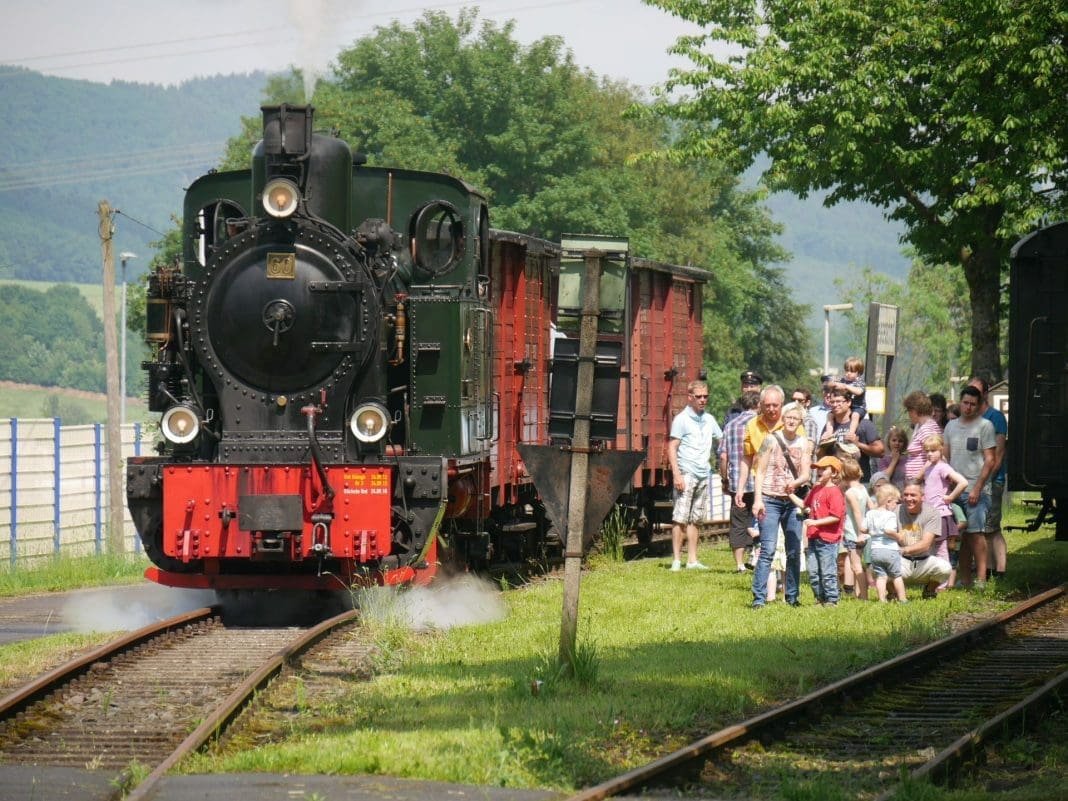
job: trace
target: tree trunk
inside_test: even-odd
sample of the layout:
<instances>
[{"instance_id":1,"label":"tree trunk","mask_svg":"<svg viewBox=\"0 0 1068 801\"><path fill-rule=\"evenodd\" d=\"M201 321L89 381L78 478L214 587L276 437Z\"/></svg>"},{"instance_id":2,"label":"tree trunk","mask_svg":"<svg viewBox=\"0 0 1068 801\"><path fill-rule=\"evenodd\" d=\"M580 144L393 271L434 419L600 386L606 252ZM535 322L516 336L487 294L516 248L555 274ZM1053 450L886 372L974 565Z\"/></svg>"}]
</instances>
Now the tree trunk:
<instances>
[{"instance_id":1,"label":"tree trunk","mask_svg":"<svg viewBox=\"0 0 1068 801\"><path fill-rule=\"evenodd\" d=\"M971 329L972 347L972 357L971 374L989 377L993 381L1000 380L1002 375L999 340L1001 299L1000 287L1001 279L1001 257L1002 249L997 241L992 239L976 246L964 263L964 272L968 284L972 317Z\"/></svg>"}]
</instances>

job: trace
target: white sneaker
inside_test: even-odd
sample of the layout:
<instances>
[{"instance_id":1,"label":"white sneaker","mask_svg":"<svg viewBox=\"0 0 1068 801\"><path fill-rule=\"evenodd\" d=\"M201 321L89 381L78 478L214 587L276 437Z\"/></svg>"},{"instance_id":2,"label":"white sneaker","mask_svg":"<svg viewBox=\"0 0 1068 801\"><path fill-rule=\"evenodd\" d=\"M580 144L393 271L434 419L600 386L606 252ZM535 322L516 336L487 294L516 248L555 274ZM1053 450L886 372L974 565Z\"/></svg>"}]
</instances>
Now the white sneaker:
<instances>
[{"instance_id":1,"label":"white sneaker","mask_svg":"<svg viewBox=\"0 0 1068 801\"><path fill-rule=\"evenodd\" d=\"M698 561L696 562L691 562L686 565L686 569L697 570L708 570L708 568L704 565Z\"/></svg>"},{"instance_id":2,"label":"white sneaker","mask_svg":"<svg viewBox=\"0 0 1068 801\"><path fill-rule=\"evenodd\" d=\"M673 560L670 570L673 572L677 572L681 570L681 562L678 560Z\"/></svg>"}]
</instances>

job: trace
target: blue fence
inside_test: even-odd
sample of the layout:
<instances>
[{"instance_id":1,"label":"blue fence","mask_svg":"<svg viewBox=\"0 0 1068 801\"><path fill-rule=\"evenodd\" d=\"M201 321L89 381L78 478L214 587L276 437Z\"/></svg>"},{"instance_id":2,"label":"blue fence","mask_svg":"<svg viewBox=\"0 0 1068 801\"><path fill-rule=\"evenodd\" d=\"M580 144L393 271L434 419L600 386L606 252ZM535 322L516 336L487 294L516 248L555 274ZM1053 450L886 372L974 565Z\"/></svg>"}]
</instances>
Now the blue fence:
<instances>
[{"instance_id":1,"label":"blue fence","mask_svg":"<svg viewBox=\"0 0 1068 801\"><path fill-rule=\"evenodd\" d=\"M0 419L0 521L7 520L6 538L0 523L0 559L7 557L11 564L53 554L84 555L103 552L107 538L108 485L107 430L102 424L63 426L59 418L32 419L10 418L6 424ZM143 433L141 423L129 423L122 428L122 458L141 454ZM116 501L124 508L124 543L127 551L140 551L140 544L125 506L124 492ZM125 476L125 471L121 463L115 467ZM3 543L7 543L7 554L3 553Z\"/></svg>"}]
</instances>

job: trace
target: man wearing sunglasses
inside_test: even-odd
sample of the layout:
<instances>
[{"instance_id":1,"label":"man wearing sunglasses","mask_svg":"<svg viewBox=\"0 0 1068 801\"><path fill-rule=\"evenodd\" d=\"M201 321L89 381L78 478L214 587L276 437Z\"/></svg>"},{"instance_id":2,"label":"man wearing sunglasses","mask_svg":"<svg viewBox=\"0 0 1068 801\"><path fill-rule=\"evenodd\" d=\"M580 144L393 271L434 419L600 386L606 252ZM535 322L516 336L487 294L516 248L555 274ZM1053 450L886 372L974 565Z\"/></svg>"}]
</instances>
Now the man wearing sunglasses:
<instances>
[{"instance_id":1,"label":"man wearing sunglasses","mask_svg":"<svg viewBox=\"0 0 1068 801\"><path fill-rule=\"evenodd\" d=\"M707 383L693 380L688 386L688 404L673 420L669 434L668 457L674 484L674 505L672 519L673 571L681 571L681 548L684 531L687 539L688 560L686 568L702 570L708 569L697 560L698 524L709 520L709 502L708 481L710 473L710 455L722 432L714 417L706 411L709 393Z\"/></svg>"}]
</instances>

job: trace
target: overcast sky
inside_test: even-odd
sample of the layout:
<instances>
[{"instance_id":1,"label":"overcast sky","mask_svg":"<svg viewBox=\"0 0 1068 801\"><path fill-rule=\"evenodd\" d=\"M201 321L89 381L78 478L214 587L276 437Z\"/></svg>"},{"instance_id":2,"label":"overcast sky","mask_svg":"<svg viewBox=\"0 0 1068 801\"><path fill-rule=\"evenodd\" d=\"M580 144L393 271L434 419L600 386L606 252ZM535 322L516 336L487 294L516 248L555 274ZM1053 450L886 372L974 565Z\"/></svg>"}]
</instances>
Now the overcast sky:
<instances>
[{"instance_id":1,"label":"overcast sky","mask_svg":"<svg viewBox=\"0 0 1068 801\"><path fill-rule=\"evenodd\" d=\"M169 84L199 76L259 70L278 71L292 65L322 69L345 47L395 18L406 24L432 8L455 18L463 6L479 6L480 17L501 23L514 18L517 38L526 44L545 35L562 35L579 63L599 74L647 87L664 80L670 67L687 63L665 52L678 37L694 31L693 26L636 0L498 0L422 3L417 0L401 0L383 12L384 3L367 0L113 0L96 4L78 0L35 0L8 5L0 31L0 63L18 65L51 75L105 82L112 79Z\"/></svg>"}]
</instances>

